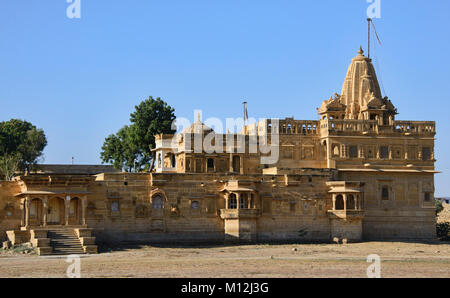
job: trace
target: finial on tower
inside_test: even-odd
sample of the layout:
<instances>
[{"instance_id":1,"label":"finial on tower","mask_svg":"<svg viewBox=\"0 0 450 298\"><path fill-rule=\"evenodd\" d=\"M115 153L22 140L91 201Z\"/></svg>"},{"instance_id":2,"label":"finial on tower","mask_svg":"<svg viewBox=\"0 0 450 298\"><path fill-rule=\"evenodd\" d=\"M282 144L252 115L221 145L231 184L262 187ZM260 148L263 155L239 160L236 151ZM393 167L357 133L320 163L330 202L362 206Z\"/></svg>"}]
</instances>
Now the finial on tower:
<instances>
[{"instance_id":1,"label":"finial on tower","mask_svg":"<svg viewBox=\"0 0 450 298\"><path fill-rule=\"evenodd\" d=\"M362 46L360 46L360 48L358 52L358 54L363 55L364 53L363 48L362 50Z\"/></svg>"},{"instance_id":2,"label":"finial on tower","mask_svg":"<svg viewBox=\"0 0 450 298\"><path fill-rule=\"evenodd\" d=\"M197 112L197 122L201 122L200 119L200 112Z\"/></svg>"}]
</instances>

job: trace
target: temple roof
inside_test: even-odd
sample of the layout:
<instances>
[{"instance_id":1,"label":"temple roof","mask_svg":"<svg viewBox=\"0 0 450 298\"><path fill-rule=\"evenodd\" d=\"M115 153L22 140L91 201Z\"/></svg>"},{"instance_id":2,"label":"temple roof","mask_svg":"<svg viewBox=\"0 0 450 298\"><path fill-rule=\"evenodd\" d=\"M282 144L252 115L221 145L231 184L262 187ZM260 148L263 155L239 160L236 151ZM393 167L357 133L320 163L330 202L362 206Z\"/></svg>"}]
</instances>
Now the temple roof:
<instances>
[{"instance_id":1,"label":"temple roof","mask_svg":"<svg viewBox=\"0 0 450 298\"><path fill-rule=\"evenodd\" d=\"M205 124L201 122L200 118L200 114L197 114L197 120L189 127L183 130L182 133L203 134L201 133L203 133L207 134L213 131L210 127L206 126Z\"/></svg>"},{"instance_id":2,"label":"temple roof","mask_svg":"<svg viewBox=\"0 0 450 298\"><path fill-rule=\"evenodd\" d=\"M364 56L364 52L361 47L357 56L353 58L351 63L348 69L346 77L343 85L342 92L339 99L340 103L347 106L346 114L346 118L353 119L357 119L361 117L361 111L369 109L375 109L386 110L396 114L396 110L392 103L385 97L383 99L380 87L374 67L370 58Z\"/></svg>"}]
</instances>

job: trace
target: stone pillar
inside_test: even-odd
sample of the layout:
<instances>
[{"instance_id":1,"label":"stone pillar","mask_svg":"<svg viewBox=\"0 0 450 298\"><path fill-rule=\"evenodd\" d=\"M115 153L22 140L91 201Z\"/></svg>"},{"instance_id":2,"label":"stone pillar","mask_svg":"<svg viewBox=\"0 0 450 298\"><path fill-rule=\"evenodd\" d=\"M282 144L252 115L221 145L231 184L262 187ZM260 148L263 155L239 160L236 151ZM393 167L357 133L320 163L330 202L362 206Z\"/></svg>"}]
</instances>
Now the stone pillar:
<instances>
[{"instance_id":1,"label":"stone pillar","mask_svg":"<svg viewBox=\"0 0 450 298\"><path fill-rule=\"evenodd\" d=\"M47 225L48 206L48 196L45 196L43 200L43 226L46 227Z\"/></svg>"},{"instance_id":2,"label":"stone pillar","mask_svg":"<svg viewBox=\"0 0 450 298\"><path fill-rule=\"evenodd\" d=\"M332 151L331 141L329 139L325 142L327 142L326 145L327 157L326 155L327 161L327 167L330 168L331 168Z\"/></svg>"},{"instance_id":3,"label":"stone pillar","mask_svg":"<svg viewBox=\"0 0 450 298\"><path fill-rule=\"evenodd\" d=\"M356 210L360 209L358 207L359 198L359 195L354 195L355 204L354 208L355 206L355 210Z\"/></svg>"},{"instance_id":4,"label":"stone pillar","mask_svg":"<svg viewBox=\"0 0 450 298\"><path fill-rule=\"evenodd\" d=\"M365 154L364 146L359 146L359 157L364 159L366 157Z\"/></svg>"},{"instance_id":5,"label":"stone pillar","mask_svg":"<svg viewBox=\"0 0 450 298\"><path fill-rule=\"evenodd\" d=\"M234 171L233 166L233 154L230 154L229 163L229 172L232 173Z\"/></svg>"},{"instance_id":6,"label":"stone pillar","mask_svg":"<svg viewBox=\"0 0 450 298\"><path fill-rule=\"evenodd\" d=\"M81 213L82 217L81 223L84 227L86 224L86 216L87 200L87 196L84 196L81 201L82 215Z\"/></svg>"},{"instance_id":7,"label":"stone pillar","mask_svg":"<svg viewBox=\"0 0 450 298\"><path fill-rule=\"evenodd\" d=\"M25 227L28 228L29 226L30 210L30 199L29 197L25 197L24 207L25 211Z\"/></svg>"},{"instance_id":8,"label":"stone pillar","mask_svg":"<svg viewBox=\"0 0 450 298\"><path fill-rule=\"evenodd\" d=\"M21 220L21 227L25 226L25 211L26 213L25 208L26 210L25 198L24 198L20 200L21 204L22 213Z\"/></svg>"},{"instance_id":9,"label":"stone pillar","mask_svg":"<svg viewBox=\"0 0 450 298\"><path fill-rule=\"evenodd\" d=\"M332 197L333 211L337 210L336 209L336 194L333 194Z\"/></svg>"},{"instance_id":10,"label":"stone pillar","mask_svg":"<svg viewBox=\"0 0 450 298\"><path fill-rule=\"evenodd\" d=\"M344 204L344 211L347 211L347 194L343 194Z\"/></svg>"},{"instance_id":11,"label":"stone pillar","mask_svg":"<svg viewBox=\"0 0 450 298\"><path fill-rule=\"evenodd\" d=\"M65 225L68 226L69 224L69 213L71 197L69 196L67 196L64 202L65 204Z\"/></svg>"},{"instance_id":12,"label":"stone pillar","mask_svg":"<svg viewBox=\"0 0 450 298\"><path fill-rule=\"evenodd\" d=\"M229 209L229 198L230 194L226 194L225 197L225 209Z\"/></svg>"},{"instance_id":13,"label":"stone pillar","mask_svg":"<svg viewBox=\"0 0 450 298\"><path fill-rule=\"evenodd\" d=\"M241 194L239 193L236 194L237 198L237 206L238 204L237 209L242 209L240 208L241 204Z\"/></svg>"}]
</instances>

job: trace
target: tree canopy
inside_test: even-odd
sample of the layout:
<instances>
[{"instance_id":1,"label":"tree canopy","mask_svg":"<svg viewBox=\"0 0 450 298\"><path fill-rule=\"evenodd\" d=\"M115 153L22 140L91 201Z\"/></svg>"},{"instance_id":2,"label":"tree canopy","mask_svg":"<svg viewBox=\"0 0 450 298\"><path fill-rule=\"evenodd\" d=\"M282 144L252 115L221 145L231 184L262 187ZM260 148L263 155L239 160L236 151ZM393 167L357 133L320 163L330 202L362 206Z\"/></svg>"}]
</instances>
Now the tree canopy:
<instances>
[{"instance_id":1,"label":"tree canopy","mask_svg":"<svg viewBox=\"0 0 450 298\"><path fill-rule=\"evenodd\" d=\"M146 100L142 101L139 105L135 106L135 111L129 115L131 124L123 127L118 132L107 137L102 147L101 157L102 163L109 163L118 169L130 172L134 169L135 171L150 170L150 163L155 160L151 150L155 148L155 135L163 133L168 134L175 133L172 129L172 123L176 118L174 114L174 109L171 107L159 97L155 99L151 96Z\"/></svg>"},{"instance_id":2,"label":"tree canopy","mask_svg":"<svg viewBox=\"0 0 450 298\"><path fill-rule=\"evenodd\" d=\"M10 121L0 122L0 170L3 178L11 179L11 175L14 175L15 171L20 170L22 171L29 170L29 172L42 156L43 151L47 144L47 140L44 131L38 128L29 122L12 118Z\"/></svg>"}]
</instances>

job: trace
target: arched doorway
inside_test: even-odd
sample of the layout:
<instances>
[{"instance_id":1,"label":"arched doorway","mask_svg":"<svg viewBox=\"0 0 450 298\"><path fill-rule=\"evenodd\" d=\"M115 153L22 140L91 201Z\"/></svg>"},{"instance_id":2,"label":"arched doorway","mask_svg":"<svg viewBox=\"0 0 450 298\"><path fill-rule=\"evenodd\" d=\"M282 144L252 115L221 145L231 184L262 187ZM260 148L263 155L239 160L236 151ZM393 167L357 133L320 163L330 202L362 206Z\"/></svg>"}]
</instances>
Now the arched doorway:
<instances>
[{"instance_id":1,"label":"arched doorway","mask_svg":"<svg viewBox=\"0 0 450 298\"><path fill-rule=\"evenodd\" d=\"M151 199L152 210L151 215L151 230L155 232L161 232L165 231L165 218L164 214L165 206L165 200L162 195L163 194L155 194Z\"/></svg>"},{"instance_id":2,"label":"arched doorway","mask_svg":"<svg viewBox=\"0 0 450 298\"><path fill-rule=\"evenodd\" d=\"M164 200L161 195L156 195L152 197L152 216L160 217L163 216L164 212Z\"/></svg>"},{"instance_id":3,"label":"arched doorway","mask_svg":"<svg viewBox=\"0 0 450 298\"><path fill-rule=\"evenodd\" d=\"M42 200L38 198L36 198L31 200L30 205L30 210L29 215L30 225L35 226L39 226L42 224L43 206Z\"/></svg>"},{"instance_id":4,"label":"arched doorway","mask_svg":"<svg viewBox=\"0 0 450 298\"><path fill-rule=\"evenodd\" d=\"M336 198L335 205L335 209L338 210L343 210L345 209L344 200L343 196L342 195L338 195Z\"/></svg>"},{"instance_id":5,"label":"arched doorway","mask_svg":"<svg viewBox=\"0 0 450 298\"><path fill-rule=\"evenodd\" d=\"M72 198L69 205L69 224L74 225L78 225L79 223L80 215L79 217L80 203L80 199L78 198Z\"/></svg>"},{"instance_id":6,"label":"arched doorway","mask_svg":"<svg viewBox=\"0 0 450 298\"><path fill-rule=\"evenodd\" d=\"M65 208L64 199L60 198L50 198L48 205L48 212L47 221L48 225L59 225L63 223L64 222L65 214Z\"/></svg>"}]
</instances>

